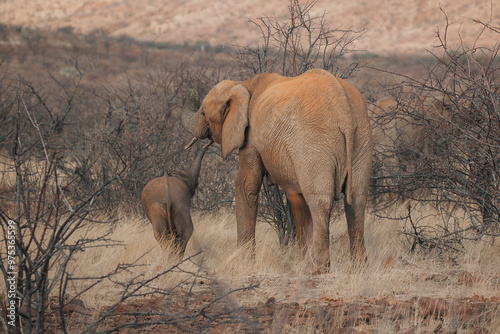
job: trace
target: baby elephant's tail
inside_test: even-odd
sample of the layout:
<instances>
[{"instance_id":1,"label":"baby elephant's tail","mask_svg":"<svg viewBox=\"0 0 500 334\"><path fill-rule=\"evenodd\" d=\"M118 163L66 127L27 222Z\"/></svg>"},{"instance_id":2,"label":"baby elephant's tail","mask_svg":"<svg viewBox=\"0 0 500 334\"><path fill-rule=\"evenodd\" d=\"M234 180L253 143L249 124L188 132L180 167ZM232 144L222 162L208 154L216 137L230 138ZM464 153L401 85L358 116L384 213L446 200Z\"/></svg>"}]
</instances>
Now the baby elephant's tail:
<instances>
[{"instance_id":1,"label":"baby elephant's tail","mask_svg":"<svg viewBox=\"0 0 500 334\"><path fill-rule=\"evenodd\" d=\"M171 203L167 202L166 205L166 213L167 225L171 236L175 235L174 234L174 227L172 217L172 210Z\"/></svg>"}]
</instances>

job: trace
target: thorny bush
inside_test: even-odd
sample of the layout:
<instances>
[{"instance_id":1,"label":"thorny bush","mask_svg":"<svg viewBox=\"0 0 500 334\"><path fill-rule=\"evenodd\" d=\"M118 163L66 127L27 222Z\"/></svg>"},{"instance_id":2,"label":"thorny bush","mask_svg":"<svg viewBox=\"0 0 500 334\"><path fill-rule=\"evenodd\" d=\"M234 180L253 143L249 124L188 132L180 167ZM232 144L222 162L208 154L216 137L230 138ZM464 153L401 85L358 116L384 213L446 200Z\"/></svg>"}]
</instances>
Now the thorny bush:
<instances>
[{"instance_id":1,"label":"thorny bush","mask_svg":"<svg viewBox=\"0 0 500 334\"><path fill-rule=\"evenodd\" d=\"M404 197L419 202L432 202L440 211L444 211L441 226L443 241L452 234L457 245L464 239L479 239L485 236L500 236L500 42L490 48L481 46L481 36L487 32L500 38L500 27L478 22L483 28L472 47L463 43L454 48L448 41L448 20L445 27L437 33L439 44L431 53L434 61L425 68L427 74L422 80L396 74L402 81L389 89L394 99L393 107L382 111L375 117L376 131L383 131L386 139L392 138L391 145L376 145L373 185L373 193L376 199L382 197L386 200L379 204L382 208L395 203L399 205ZM459 216L460 212L466 216L463 223L454 225L450 231L447 221L452 217ZM415 227L406 232L420 241L423 236ZM440 238L438 232L426 239ZM395 124L400 125L396 129L389 127Z\"/></svg>"}]
</instances>

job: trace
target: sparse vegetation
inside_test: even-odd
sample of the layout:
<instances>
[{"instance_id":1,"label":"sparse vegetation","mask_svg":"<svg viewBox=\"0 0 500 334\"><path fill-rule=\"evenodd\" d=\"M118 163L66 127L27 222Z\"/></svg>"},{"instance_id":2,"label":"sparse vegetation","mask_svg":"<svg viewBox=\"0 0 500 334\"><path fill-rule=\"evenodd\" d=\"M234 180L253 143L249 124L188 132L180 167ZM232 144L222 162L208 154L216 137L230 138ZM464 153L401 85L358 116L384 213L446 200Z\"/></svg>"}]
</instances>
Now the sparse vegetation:
<instances>
[{"instance_id":1,"label":"sparse vegetation","mask_svg":"<svg viewBox=\"0 0 500 334\"><path fill-rule=\"evenodd\" d=\"M394 203L401 205L401 198L410 198L415 202L432 202L441 212L439 228L435 229L413 225L411 235L421 243L427 243L431 238L433 246L439 248L445 244L456 251L467 238L477 240L487 236L496 237L500 235L500 79L500 64L498 60L500 42L491 48L481 46L481 33L472 46L462 44L451 48L447 39L449 26L447 20L444 29L438 31L439 45L432 52L434 59L425 69L423 77L415 79L404 75L399 75L403 80L389 89L394 99L395 106L378 115L376 122L379 130L383 130L385 135L396 138L392 146L381 146L377 152L378 170L376 193L380 195L389 193ZM484 24L484 29L499 34L500 30L495 26ZM388 134L395 129L388 128L387 124L396 124L400 127L397 133ZM464 214L465 220L457 218L460 211Z\"/></svg>"},{"instance_id":2,"label":"sparse vegetation","mask_svg":"<svg viewBox=\"0 0 500 334\"><path fill-rule=\"evenodd\" d=\"M324 15L311 15L315 2L290 1L288 21L265 15L253 23L262 33L261 46L227 50L202 41L191 45L139 42L128 36L110 37L104 29L82 35L69 25L52 32L0 25L0 266L0 326L4 332L116 332L127 328L134 332L163 330L197 332L327 332L339 330L406 333L415 332L496 333L500 327L500 256L497 237L500 233L500 107L499 45L483 47L480 35L473 45L448 42L449 23L438 32L439 45L425 59L425 66L408 65L421 55L401 59L373 53L350 56L362 32L328 27ZM352 267L349 260L346 225L339 205L332 208L332 267L328 274L310 276L303 273L286 199L277 186L263 188L261 220L257 227L257 252L252 259L236 248L235 220L232 206L237 154L224 161L214 146L205 157L199 188L193 202L195 230L182 261L173 252L160 250L139 204L141 190L150 178L188 166L195 152L182 150L189 139L177 118L183 92L191 86L203 94L223 78L237 79L270 70L293 76L313 67L322 67L346 78L365 63L378 64L376 82L368 79L366 66L353 77L369 102L388 95L395 99L396 107L373 116L373 123L388 134L388 123L412 127L418 133L408 141L393 142L375 150L371 207L365 232L369 258L365 267ZM9 228L16 225L16 327L8 326ZM479 22L486 32L499 36L498 24ZM438 114L428 112L429 106L437 107Z\"/></svg>"}]
</instances>

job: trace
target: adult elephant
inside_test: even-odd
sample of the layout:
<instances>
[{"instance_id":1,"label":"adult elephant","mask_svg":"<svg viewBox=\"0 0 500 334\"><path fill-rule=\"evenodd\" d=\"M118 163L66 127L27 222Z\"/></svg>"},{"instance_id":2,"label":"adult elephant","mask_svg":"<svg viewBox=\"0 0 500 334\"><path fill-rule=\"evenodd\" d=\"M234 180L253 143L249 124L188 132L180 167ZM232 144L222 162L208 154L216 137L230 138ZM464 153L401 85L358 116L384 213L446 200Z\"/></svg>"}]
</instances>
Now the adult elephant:
<instances>
[{"instance_id":1,"label":"adult elephant","mask_svg":"<svg viewBox=\"0 0 500 334\"><path fill-rule=\"evenodd\" d=\"M431 97L397 101L390 97L385 97L378 100L373 104L368 107L368 114L371 119L374 126L372 130L375 152L383 153L383 151L390 151L399 152L399 157L403 160L408 160L415 159L415 154L428 154L435 145L437 138L432 138L432 134L436 132L441 132L447 129L451 118L451 112L442 99Z\"/></svg>"},{"instance_id":2,"label":"adult elephant","mask_svg":"<svg viewBox=\"0 0 500 334\"><path fill-rule=\"evenodd\" d=\"M375 164L373 182L376 203L386 205L396 203L401 199L410 198L416 198L429 193L424 190L429 185L420 184L422 180L420 175L428 160L434 161L438 158L450 155L444 151L449 150L448 141L451 134L448 128L451 121L452 114L447 99L443 97L439 98L432 96L421 97L414 94L400 98L385 97L368 106L368 115L373 126L372 137L374 144L374 160Z\"/></svg>"},{"instance_id":3,"label":"adult elephant","mask_svg":"<svg viewBox=\"0 0 500 334\"><path fill-rule=\"evenodd\" d=\"M270 184L278 184L286 192L292 207L299 244L309 257L314 270L326 270L329 264L329 223L331 206L341 193L346 194L344 199L351 253L358 260L366 260L366 251L364 241L364 218L372 156L371 132L364 99L358 91L344 80L335 77L325 71L315 69L296 77L284 77L277 74L261 74L245 81L223 81L212 88L197 111L192 108L184 108L181 114L183 127L198 139L210 138L221 145L222 157L227 157L234 149L239 149L239 163L236 184L236 212L238 245L250 242L255 246L255 228L259 193L264 175L268 175ZM197 94L190 92L191 98Z\"/></svg>"}]
</instances>

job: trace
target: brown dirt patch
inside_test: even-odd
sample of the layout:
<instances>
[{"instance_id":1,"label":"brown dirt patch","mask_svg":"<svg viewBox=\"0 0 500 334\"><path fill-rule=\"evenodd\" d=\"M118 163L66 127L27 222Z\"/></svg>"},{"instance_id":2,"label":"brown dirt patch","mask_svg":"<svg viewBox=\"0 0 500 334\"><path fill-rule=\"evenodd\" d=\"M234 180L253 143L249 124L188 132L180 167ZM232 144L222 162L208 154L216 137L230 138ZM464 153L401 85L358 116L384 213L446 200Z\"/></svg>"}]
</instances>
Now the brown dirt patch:
<instances>
[{"instance_id":1,"label":"brown dirt patch","mask_svg":"<svg viewBox=\"0 0 500 334\"><path fill-rule=\"evenodd\" d=\"M500 297L486 298L479 296L466 299L449 299L425 297L396 300L381 298L347 300L330 298L306 301L301 303L285 300L277 300L273 297L250 305L238 306L238 302L233 296L221 297L211 285L206 285L195 293L164 296L154 296L125 302L114 308L105 307L98 311L86 308L82 301L76 299L64 307L65 322L70 330L83 329L94 320L109 311L109 315L98 328L99 331L115 331L121 333L138 333L147 332L162 333L185 332L220 333L243 332L276 332L365 333L379 333L385 330L395 333L454 333L458 330L465 330L476 333L491 333L492 320L498 317ZM47 332L57 332L61 330L61 318L54 299L48 308Z\"/></svg>"}]
</instances>

